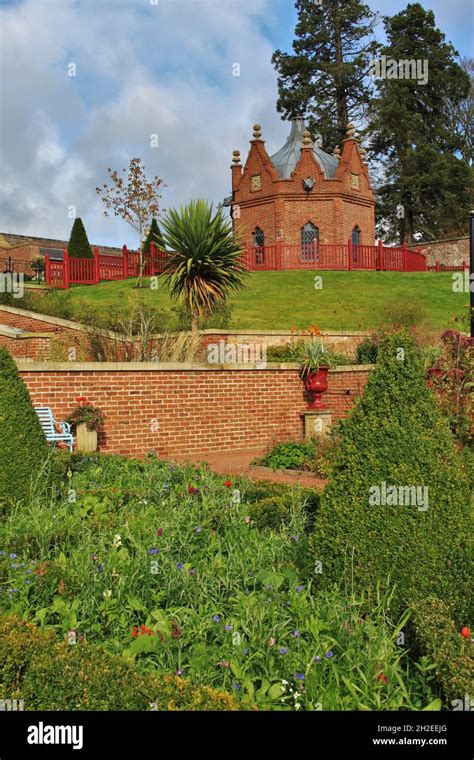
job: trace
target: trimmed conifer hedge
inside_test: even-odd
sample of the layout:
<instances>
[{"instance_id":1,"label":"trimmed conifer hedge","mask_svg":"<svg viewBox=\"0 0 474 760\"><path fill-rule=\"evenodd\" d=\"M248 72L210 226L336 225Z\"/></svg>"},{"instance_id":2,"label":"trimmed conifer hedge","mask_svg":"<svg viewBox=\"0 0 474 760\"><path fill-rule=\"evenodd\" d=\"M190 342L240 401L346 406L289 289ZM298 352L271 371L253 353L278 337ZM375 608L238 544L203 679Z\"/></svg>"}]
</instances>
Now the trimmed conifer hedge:
<instances>
[{"instance_id":1,"label":"trimmed conifer hedge","mask_svg":"<svg viewBox=\"0 0 474 760\"><path fill-rule=\"evenodd\" d=\"M51 453L30 398L28 390L19 374L13 358L5 348L0 347L0 506L7 506L16 501L28 501L32 478L38 476L48 479L49 465L51 458Z\"/></svg>"}]
</instances>

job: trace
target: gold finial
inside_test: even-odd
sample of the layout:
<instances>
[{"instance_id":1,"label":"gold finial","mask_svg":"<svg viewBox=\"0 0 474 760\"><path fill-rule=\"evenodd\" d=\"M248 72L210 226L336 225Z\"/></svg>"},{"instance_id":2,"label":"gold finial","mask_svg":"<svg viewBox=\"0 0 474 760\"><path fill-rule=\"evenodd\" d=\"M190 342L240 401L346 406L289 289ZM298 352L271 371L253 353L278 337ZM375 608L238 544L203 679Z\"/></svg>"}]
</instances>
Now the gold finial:
<instances>
[{"instance_id":1,"label":"gold finial","mask_svg":"<svg viewBox=\"0 0 474 760\"><path fill-rule=\"evenodd\" d=\"M338 161L340 158L340 154L341 152L339 146L336 146L333 151L333 157L337 159Z\"/></svg>"},{"instance_id":2,"label":"gold finial","mask_svg":"<svg viewBox=\"0 0 474 760\"><path fill-rule=\"evenodd\" d=\"M306 128L303 132L302 139L303 147L311 147L312 145L312 141L310 133Z\"/></svg>"},{"instance_id":3,"label":"gold finial","mask_svg":"<svg viewBox=\"0 0 474 760\"><path fill-rule=\"evenodd\" d=\"M348 123L346 129L346 139L353 139L355 135L355 128L353 124L354 123Z\"/></svg>"},{"instance_id":4,"label":"gold finial","mask_svg":"<svg viewBox=\"0 0 474 760\"><path fill-rule=\"evenodd\" d=\"M235 165L241 164L240 163L240 151L238 150L234 150L233 152L233 156L232 160Z\"/></svg>"},{"instance_id":5,"label":"gold finial","mask_svg":"<svg viewBox=\"0 0 474 760\"><path fill-rule=\"evenodd\" d=\"M261 127L259 124L255 124L253 128L253 135L254 139L260 139L261 137Z\"/></svg>"}]
</instances>

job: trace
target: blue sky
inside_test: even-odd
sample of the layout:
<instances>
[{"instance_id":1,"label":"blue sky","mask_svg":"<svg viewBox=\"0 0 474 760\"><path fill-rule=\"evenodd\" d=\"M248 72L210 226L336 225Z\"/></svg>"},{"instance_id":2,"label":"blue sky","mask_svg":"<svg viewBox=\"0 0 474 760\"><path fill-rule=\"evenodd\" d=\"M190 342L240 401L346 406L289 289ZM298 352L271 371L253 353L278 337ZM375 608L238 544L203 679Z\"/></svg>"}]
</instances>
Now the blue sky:
<instances>
[{"instance_id":1,"label":"blue sky","mask_svg":"<svg viewBox=\"0 0 474 760\"><path fill-rule=\"evenodd\" d=\"M105 220L94 188L107 180L107 167L122 169L134 155L143 157L150 174L158 174L168 186L163 190L162 207L169 208L199 196L218 202L230 191L230 165L232 150L239 147L245 159L253 123L260 122L269 152L275 152L286 139L288 127L276 112L276 76L270 61L274 48L290 50L296 18L293 0L79 0L0 0L0 85L2 182L0 186L0 230L67 239L72 223L70 206L82 217L92 242L136 246L135 234L121 220ZM471 0L433 0L422 5L435 11L437 24L462 55L473 55ZM369 6L383 14L393 14L407 5L397 0L370 0ZM240 77L232 76L232 66L240 63ZM151 147L150 138L158 134L158 148ZM72 63L76 68L76 76L67 76Z\"/></svg>"}]
</instances>

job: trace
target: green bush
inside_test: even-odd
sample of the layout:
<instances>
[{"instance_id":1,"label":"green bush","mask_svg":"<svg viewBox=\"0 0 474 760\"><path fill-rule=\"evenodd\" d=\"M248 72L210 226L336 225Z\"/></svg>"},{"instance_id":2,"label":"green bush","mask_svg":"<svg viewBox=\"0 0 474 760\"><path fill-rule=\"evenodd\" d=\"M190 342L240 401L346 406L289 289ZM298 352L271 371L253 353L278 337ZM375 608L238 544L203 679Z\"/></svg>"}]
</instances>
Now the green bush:
<instances>
[{"instance_id":1,"label":"green bush","mask_svg":"<svg viewBox=\"0 0 474 760\"><path fill-rule=\"evenodd\" d=\"M306 470L310 469L310 464L315 454L315 444L304 442L289 442L279 444L272 449L266 456L259 460L259 464L269 467L274 470L281 469L293 469Z\"/></svg>"},{"instance_id":2,"label":"green bush","mask_svg":"<svg viewBox=\"0 0 474 760\"><path fill-rule=\"evenodd\" d=\"M14 360L5 348L0 347L0 506L7 506L14 501L27 500L33 478L39 478L45 485L49 477L47 468L51 460L50 451L29 395L28 389L19 374Z\"/></svg>"},{"instance_id":3,"label":"green bush","mask_svg":"<svg viewBox=\"0 0 474 760\"><path fill-rule=\"evenodd\" d=\"M238 710L242 708L232 695L206 686L196 686L179 677L138 671L128 659L110 654L98 647L82 642L71 644L64 642L56 643L51 633L44 632L12 615L0 620L0 691L6 698L23 699L25 710L128 710L143 711L150 710L153 703L157 710Z\"/></svg>"},{"instance_id":4,"label":"green bush","mask_svg":"<svg viewBox=\"0 0 474 760\"><path fill-rule=\"evenodd\" d=\"M384 321L390 323L396 328L411 328L420 325L424 320L426 316L426 310L424 306L420 301L405 300L397 299L388 303L384 310Z\"/></svg>"},{"instance_id":5,"label":"green bush","mask_svg":"<svg viewBox=\"0 0 474 760\"><path fill-rule=\"evenodd\" d=\"M314 522L316 512L319 507L320 495L318 491L302 488L298 486L291 486L262 481L253 483L251 487L245 492L245 501L249 503L249 516L259 529L279 529L290 522L290 518L295 509L303 509L306 516L306 527L309 531Z\"/></svg>"},{"instance_id":6,"label":"green bush","mask_svg":"<svg viewBox=\"0 0 474 760\"><path fill-rule=\"evenodd\" d=\"M93 258L92 248L91 247L88 240L87 234L82 221L78 216L74 221L68 245L68 252L70 257L77 258Z\"/></svg>"},{"instance_id":7,"label":"green bush","mask_svg":"<svg viewBox=\"0 0 474 760\"><path fill-rule=\"evenodd\" d=\"M375 364L377 361L378 349L380 340L378 335L374 335L365 338L357 347L357 364Z\"/></svg>"},{"instance_id":8,"label":"green bush","mask_svg":"<svg viewBox=\"0 0 474 760\"><path fill-rule=\"evenodd\" d=\"M416 637L416 643L424 655L428 655L434 664L434 672L445 698L449 703L449 708L454 709L454 700L463 700L466 695L474 699L474 653L472 643L461 635L459 626L455 626L452 619L452 610L444 601L434 596L422 601L415 606L413 623Z\"/></svg>"},{"instance_id":9,"label":"green bush","mask_svg":"<svg viewBox=\"0 0 474 760\"><path fill-rule=\"evenodd\" d=\"M155 248L165 249L165 245L156 218L153 217L151 225L143 246L143 252L149 255L150 251L150 245L152 241L155 245Z\"/></svg>"},{"instance_id":10,"label":"green bush","mask_svg":"<svg viewBox=\"0 0 474 760\"><path fill-rule=\"evenodd\" d=\"M452 437L432 393L427 386L420 357L412 336L405 332L386 335L381 344L378 363L370 376L363 395L356 403L348 419L342 423L340 449L329 484L322 498L312 539L314 557L323 563L323 578L329 583L339 579L346 568L352 574L356 588L375 590L376 584L390 575L398 590L392 606L398 611L432 594L452 603L457 620L465 619L473 557L468 546L470 488L462 464L454 448ZM376 488L382 489L384 481L387 487L420 487L422 498L428 488L428 508L419 503L400 506L375 504Z\"/></svg>"}]
</instances>

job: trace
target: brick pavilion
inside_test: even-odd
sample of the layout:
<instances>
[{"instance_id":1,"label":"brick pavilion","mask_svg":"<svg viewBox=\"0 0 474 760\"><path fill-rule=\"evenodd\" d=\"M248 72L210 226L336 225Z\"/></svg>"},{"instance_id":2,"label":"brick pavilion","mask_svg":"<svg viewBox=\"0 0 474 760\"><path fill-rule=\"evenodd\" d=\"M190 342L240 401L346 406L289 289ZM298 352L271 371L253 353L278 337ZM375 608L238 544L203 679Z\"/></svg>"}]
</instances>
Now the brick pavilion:
<instances>
[{"instance_id":1,"label":"brick pavilion","mask_svg":"<svg viewBox=\"0 0 474 760\"><path fill-rule=\"evenodd\" d=\"M303 250L309 251L319 244L346 244L350 239L354 245L374 245L375 204L364 151L358 144L352 123L348 125L341 152L337 146L331 156L313 142L302 118L293 118L289 137L283 147L271 156L267 152L259 124L255 125L245 166L241 165L240 151L233 150L232 181L232 196L226 199L226 205L230 206L234 227L241 235L245 246L260 248L278 243L301 244Z\"/></svg>"}]
</instances>

